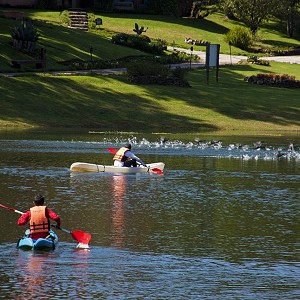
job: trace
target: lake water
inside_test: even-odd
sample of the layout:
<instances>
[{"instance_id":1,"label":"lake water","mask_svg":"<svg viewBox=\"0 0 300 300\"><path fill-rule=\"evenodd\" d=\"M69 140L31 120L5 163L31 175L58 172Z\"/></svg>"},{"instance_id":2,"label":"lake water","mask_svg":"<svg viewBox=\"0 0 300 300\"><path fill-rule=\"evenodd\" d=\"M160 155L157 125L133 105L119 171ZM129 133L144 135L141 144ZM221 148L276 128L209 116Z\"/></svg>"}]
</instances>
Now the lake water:
<instances>
[{"instance_id":1,"label":"lake water","mask_svg":"<svg viewBox=\"0 0 300 300\"><path fill-rule=\"evenodd\" d=\"M1 204L23 211L29 210L35 193L45 194L47 205L62 217L62 228L69 230L81 230L92 234L89 250L76 250L77 243L67 232L57 231L61 241L56 251L44 253L18 250L15 245L26 229L16 225L19 214L0 207L0 299L255 299L300 299L300 161L299 136L253 137L218 137L216 142L213 135L200 138L192 135L169 135L165 141L159 135L125 134L86 132L77 133L71 132L24 131L14 132L4 131L0 133L1 157L0 169L1 189ZM102 173L70 173L69 167L75 161L103 164L112 164L112 156L106 148L111 147L117 148L129 140L132 144L134 152L147 163L162 161L166 164L164 175L149 174L121 175ZM263 147L256 149L252 143L262 140ZM287 147L294 142L294 150Z\"/></svg>"}]
</instances>

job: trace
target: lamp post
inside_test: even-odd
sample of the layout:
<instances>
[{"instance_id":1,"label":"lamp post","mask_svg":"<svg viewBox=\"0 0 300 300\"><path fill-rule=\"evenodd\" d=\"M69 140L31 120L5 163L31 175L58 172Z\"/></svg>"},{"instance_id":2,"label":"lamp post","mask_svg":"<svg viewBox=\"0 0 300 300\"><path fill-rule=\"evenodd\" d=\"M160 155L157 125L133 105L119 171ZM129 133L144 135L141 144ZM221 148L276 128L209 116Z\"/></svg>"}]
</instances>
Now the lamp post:
<instances>
[{"instance_id":1,"label":"lamp post","mask_svg":"<svg viewBox=\"0 0 300 300\"><path fill-rule=\"evenodd\" d=\"M193 46L191 46L190 49L190 68L191 70L191 66L193 51Z\"/></svg>"},{"instance_id":2,"label":"lamp post","mask_svg":"<svg viewBox=\"0 0 300 300\"><path fill-rule=\"evenodd\" d=\"M91 72L92 74L93 64L93 49L91 45L90 47L90 58L91 68Z\"/></svg>"},{"instance_id":3,"label":"lamp post","mask_svg":"<svg viewBox=\"0 0 300 300\"><path fill-rule=\"evenodd\" d=\"M229 43L230 55L230 62L232 66L232 61L231 48L232 45L230 41Z\"/></svg>"}]
</instances>

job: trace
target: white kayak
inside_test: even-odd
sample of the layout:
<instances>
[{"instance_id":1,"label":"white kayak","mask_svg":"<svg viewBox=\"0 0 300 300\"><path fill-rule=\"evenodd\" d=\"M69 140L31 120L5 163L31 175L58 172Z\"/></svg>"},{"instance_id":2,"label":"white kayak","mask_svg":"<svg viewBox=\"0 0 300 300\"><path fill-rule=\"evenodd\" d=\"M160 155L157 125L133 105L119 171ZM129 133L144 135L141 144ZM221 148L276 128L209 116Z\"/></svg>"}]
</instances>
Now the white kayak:
<instances>
[{"instance_id":1,"label":"white kayak","mask_svg":"<svg viewBox=\"0 0 300 300\"><path fill-rule=\"evenodd\" d=\"M70 171L75 172L97 172L118 173L132 174L141 173L152 173L163 174L163 172L165 164L161 162L147 164L147 167L140 166L136 167L118 167L110 165L100 165L88 163L80 162L76 162L71 165L70 170Z\"/></svg>"}]
</instances>

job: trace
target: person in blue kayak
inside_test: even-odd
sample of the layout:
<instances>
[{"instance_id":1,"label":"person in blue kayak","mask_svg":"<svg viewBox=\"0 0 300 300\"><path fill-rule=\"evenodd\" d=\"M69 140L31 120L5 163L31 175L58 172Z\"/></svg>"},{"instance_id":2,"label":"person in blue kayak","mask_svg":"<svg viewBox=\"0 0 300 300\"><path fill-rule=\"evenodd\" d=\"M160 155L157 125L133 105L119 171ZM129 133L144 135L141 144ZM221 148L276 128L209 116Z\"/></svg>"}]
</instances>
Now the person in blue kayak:
<instances>
[{"instance_id":1,"label":"person in blue kayak","mask_svg":"<svg viewBox=\"0 0 300 300\"><path fill-rule=\"evenodd\" d=\"M27 224L29 221L30 229L30 237L35 240L39 238L45 238L49 235L50 225L50 219L53 219L57 223L56 228L60 228L61 221L59 216L51 210L44 206L44 197L41 195L36 195L34 199L34 207L30 208L30 210L23 214L18 220L17 224L20 226Z\"/></svg>"},{"instance_id":2,"label":"person in blue kayak","mask_svg":"<svg viewBox=\"0 0 300 300\"><path fill-rule=\"evenodd\" d=\"M123 167L137 167L137 163L145 167L147 167L145 163L131 151L131 144L126 144L118 150L115 154L113 158L114 162L114 166Z\"/></svg>"}]
</instances>

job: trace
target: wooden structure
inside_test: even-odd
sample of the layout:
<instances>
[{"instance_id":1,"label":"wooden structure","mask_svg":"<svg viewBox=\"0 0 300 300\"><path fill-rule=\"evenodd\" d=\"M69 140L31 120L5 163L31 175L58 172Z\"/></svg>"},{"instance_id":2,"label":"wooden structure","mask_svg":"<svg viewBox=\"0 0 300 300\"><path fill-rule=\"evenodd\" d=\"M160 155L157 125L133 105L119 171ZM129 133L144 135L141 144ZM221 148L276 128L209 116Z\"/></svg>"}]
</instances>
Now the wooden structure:
<instances>
[{"instance_id":1,"label":"wooden structure","mask_svg":"<svg viewBox=\"0 0 300 300\"><path fill-rule=\"evenodd\" d=\"M70 10L69 13L70 23L69 28L81 30L88 31L88 16L87 12L83 11L74 11Z\"/></svg>"}]
</instances>

